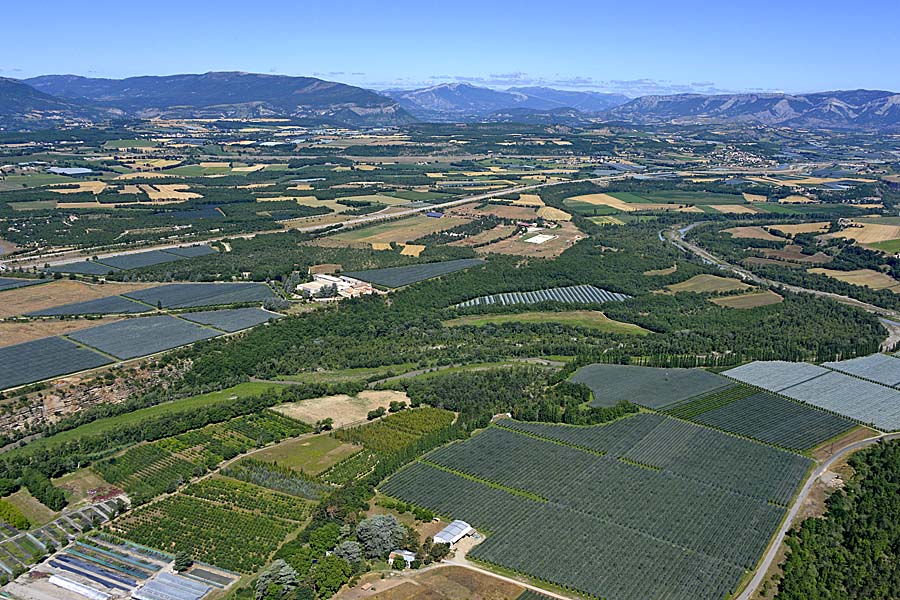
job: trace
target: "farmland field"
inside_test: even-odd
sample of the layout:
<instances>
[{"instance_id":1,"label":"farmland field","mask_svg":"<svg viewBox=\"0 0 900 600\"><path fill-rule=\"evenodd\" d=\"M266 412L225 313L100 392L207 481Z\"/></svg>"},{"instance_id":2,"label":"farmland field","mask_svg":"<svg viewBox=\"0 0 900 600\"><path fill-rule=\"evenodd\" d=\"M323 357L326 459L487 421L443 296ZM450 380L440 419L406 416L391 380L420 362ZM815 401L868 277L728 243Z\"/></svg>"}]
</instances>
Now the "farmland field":
<instances>
[{"instance_id":1,"label":"farmland field","mask_svg":"<svg viewBox=\"0 0 900 600\"><path fill-rule=\"evenodd\" d=\"M859 269L851 271L845 271L821 268L808 269L810 273L821 274L854 285L866 287L876 290L887 289L895 293L900 293L900 282L886 274L870 269Z\"/></svg>"},{"instance_id":2,"label":"farmland field","mask_svg":"<svg viewBox=\"0 0 900 600\"><path fill-rule=\"evenodd\" d=\"M874 354L869 356L856 358L843 361L823 363L823 366L878 383L894 387L900 385L900 358L883 354Z\"/></svg>"},{"instance_id":3,"label":"farmland field","mask_svg":"<svg viewBox=\"0 0 900 600\"><path fill-rule=\"evenodd\" d=\"M282 315L253 307L248 308L230 309L186 313L179 316L186 320L210 326L228 332L234 332L249 328L266 322L272 319L280 318Z\"/></svg>"},{"instance_id":4,"label":"farmland field","mask_svg":"<svg viewBox=\"0 0 900 600\"><path fill-rule=\"evenodd\" d=\"M193 324L189 322L166 315L155 316L130 319L79 331L72 333L69 337L74 340L120 359L125 360L156 353L220 335L218 331Z\"/></svg>"},{"instance_id":5,"label":"farmland field","mask_svg":"<svg viewBox=\"0 0 900 600\"><path fill-rule=\"evenodd\" d=\"M369 270L343 273L345 276L354 278L390 288L396 288L443 275L480 265L487 262L481 259L459 259L454 260Z\"/></svg>"},{"instance_id":6,"label":"farmland field","mask_svg":"<svg viewBox=\"0 0 900 600\"><path fill-rule=\"evenodd\" d=\"M459 217L447 216L440 218L433 218L419 215L414 216L387 223L368 226L341 233L325 238L324 242L335 241L354 243L406 243L423 236L448 229L467 222L467 220Z\"/></svg>"},{"instance_id":7,"label":"farmland field","mask_svg":"<svg viewBox=\"0 0 900 600\"><path fill-rule=\"evenodd\" d=\"M739 239L757 239L767 241L771 241L780 242L785 240L783 238L773 235L763 227L757 226L740 226L727 229L723 229L721 233L726 233L730 234L732 238Z\"/></svg>"},{"instance_id":8,"label":"farmland field","mask_svg":"<svg viewBox=\"0 0 900 600\"><path fill-rule=\"evenodd\" d=\"M153 307L119 296L109 296L109 297L58 306L26 313L27 316L47 316L80 315L123 314L136 314L152 311Z\"/></svg>"},{"instance_id":9,"label":"farmland field","mask_svg":"<svg viewBox=\"0 0 900 600\"><path fill-rule=\"evenodd\" d=\"M460 518L490 533L485 541L472 549L469 557L599 597L628 600L649 598L718 599L733 591L747 568L753 566L780 522L785 509L772 503L787 503L811 463L803 457L660 416L643 414L598 427L528 424L505 420L468 440L440 448L387 480L380 488L382 492L449 517ZM586 449L569 446L572 431L599 440L605 438L613 443ZM523 435L506 427L523 428L531 435Z\"/></svg>"},{"instance_id":10,"label":"farmland field","mask_svg":"<svg viewBox=\"0 0 900 600\"><path fill-rule=\"evenodd\" d=\"M228 504L222 505L185 495L179 494L141 508L116 521L112 532L137 543L169 552L183 550L189 552L194 559L212 564L218 567L245 573L252 573L265 563L269 556L292 530L298 528L298 524L279 518L260 507L261 512L250 512Z\"/></svg>"},{"instance_id":11,"label":"farmland field","mask_svg":"<svg viewBox=\"0 0 900 600\"><path fill-rule=\"evenodd\" d=\"M609 364L596 364L583 367L576 372L570 380L587 385L593 392L592 406L612 406L622 400L628 401L651 408L661 408L702 394L706 394L731 386L731 382L724 378L701 369L658 368Z\"/></svg>"},{"instance_id":12,"label":"farmland field","mask_svg":"<svg viewBox=\"0 0 900 600\"><path fill-rule=\"evenodd\" d=\"M770 391L776 391L782 395L844 416L883 431L892 431L900 429L900 390L806 363L788 363L774 361L770 362L756 362L724 372L725 375Z\"/></svg>"},{"instance_id":13,"label":"farmland field","mask_svg":"<svg viewBox=\"0 0 900 600\"><path fill-rule=\"evenodd\" d=\"M0 390L58 376L94 368L111 363L111 359L97 352L81 347L65 338L51 337L0 348ZM115 326L116 323L102 327Z\"/></svg>"},{"instance_id":14,"label":"farmland field","mask_svg":"<svg viewBox=\"0 0 900 600\"><path fill-rule=\"evenodd\" d=\"M749 387L737 386L669 409L668 414L772 444L799 451L807 450L855 427L853 422L838 416Z\"/></svg>"},{"instance_id":15,"label":"farmland field","mask_svg":"<svg viewBox=\"0 0 900 600\"><path fill-rule=\"evenodd\" d=\"M127 270L169 262L173 262L184 258L173 254L157 250L102 258L97 261L107 266L122 270Z\"/></svg>"},{"instance_id":16,"label":"farmland field","mask_svg":"<svg viewBox=\"0 0 900 600\"><path fill-rule=\"evenodd\" d=\"M550 597L524 590L521 586L492 576L458 566L448 565L415 573L396 585L390 580L374 582L374 589L380 590L374 595L368 597L372 600L459 600L463 598L470 598L474 600L551 600Z\"/></svg>"},{"instance_id":17,"label":"farmland field","mask_svg":"<svg viewBox=\"0 0 900 600\"><path fill-rule=\"evenodd\" d=\"M10 278L0 277L0 291L10 290L46 282L46 280L36 279L32 279Z\"/></svg>"},{"instance_id":18,"label":"farmland field","mask_svg":"<svg viewBox=\"0 0 900 600\"><path fill-rule=\"evenodd\" d=\"M107 275L113 272L119 271L119 269L105 265L95 261L81 261L64 264L51 266L47 271L54 273L66 273L88 275Z\"/></svg>"},{"instance_id":19,"label":"farmland field","mask_svg":"<svg viewBox=\"0 0 900 600\"><path fill-rule=\"evenodd\" d=\"M570 287L554 288L529 292L513 292L497 294L475 298L457 305L458 308L493 305L535 304L541 302L562 302L587 304L620 301L631 297L617 292L612 292L589 285L580 285Z\"/></svg>"},{"instance_id":20,"label":"farmland field","mask_svg":"<svg viewBox=\"0 0 900 600\"><path fill-rule=\"evenodd\" d=\"M365 420L368 412L379 407L388 407L391 401L401 401L409 403L409 398L402 392L387 390L383 391L365 390L354 397L343 395L330 396L277 405L273 410L280 413L303 422L312 424L322 419L330 418L334 419L334 426L338 427Z\"/></svg>"},{"instance_id":21,"label":"farmland field","mask_svg":"<svg viewBox=\"0 0 900 600\"><path fill-rule=\"evenodd\" d=\"M480 326L491 324L516 323L556 323L592 329L610 333L629 334L645 334L650 332L637 325L616 321L609 318L599 311L564 311L562 312L531 312L502 315L469 315L445 321L444 324L449 327L469 325Z\"/></svg>"},{"instance_id":22,"label":"farmland field","mask_svg":"<svg viewBox=\"0 0 900 600\"><path fill-rule=\"evenodd\" d=\"M248 282L240 283L191 283L163 285L125 294L128 297L143 302L152 306L161 306L165 308L185 308L220 305L248 302L259 302L276 296L266 283Z\"/></svg>"},{"instance_id":23,"label":"farmland field","mask_svg":"<svg viewBox=\"0 0 900 600\"><path fill-rule=\"evenodd\" d=\"M752 287L736 279L706 274L699 274L685 281L667 286L667 289L674 293L685 292L706 293L745 290Z\"/></svg>"},{"instance_id":24,"label":"farmland field","mask_svg":"<svg viewBox=\"0 0 900 600\"><path fill-rule=\"evenodd\" d=\"M711 301L720 306L738 309L748 309L782 303L783 297L776 293L769 290L759 292L755 292L733 296L728 296L712 298Z\"/></svg>"},{"instance_id":25,"label":"farmland field","mask_svg":"<svg viewBox=\"0 0 900 600\"><path fill-rule=\"evenodd\" d=\"M49 337L63 335L102 324L117 322L119 317L109 317L101 319L61 319L20 321L16 320L0 322L0 347L10 346Z\"/></svg>"},{"instance_id":26,"label":"farmland field","mask_svg":"<svg viewBox=\"0 0 900 600\"><path fill-rule=\"evenodd\" d=\"M319 435L285 441L273 446L259 451L253 454L253 458L260 461L273 462L292 469L297 469L311 475L317 475L335 464L360 450L359 446L342 442L327 434Z\"/></svg>"}]
</instances>

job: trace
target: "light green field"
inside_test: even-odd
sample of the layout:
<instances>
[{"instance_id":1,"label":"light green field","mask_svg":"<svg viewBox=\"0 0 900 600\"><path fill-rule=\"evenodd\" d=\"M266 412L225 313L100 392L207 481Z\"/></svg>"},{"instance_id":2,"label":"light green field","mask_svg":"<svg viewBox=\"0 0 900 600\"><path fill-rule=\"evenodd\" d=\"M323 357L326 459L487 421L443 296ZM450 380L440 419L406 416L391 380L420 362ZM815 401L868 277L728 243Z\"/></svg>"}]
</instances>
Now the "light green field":
<instances>
[{"instance_id":1,"label":"light green field","mask_svg":"<svg viewBox=\"0 0 900 600\"><path fill-rule=\"evenodd\" d=\"M186 177L198 177L206 175L221 174L231 173L231 167L203 167L199 165L185 165L162 171L163 173L175 176ZM239 172L233 174L242 174Z\"/></svg>"},{"instance_id":2,"label":"light green field","mask_svg":"<svg viewBox=\"0 0 900 600\"><path fill-rule=\"evenodd\" d=\"M894 253L900 252L900 239L894 239L880 242L872 243L865 244L865 246L893 254Z\"/></svg>"},{"instance_id":3,"label":"light green field","mask_svg":"<svg viewBox=\"0 0 900 600\"><path fill-rule=\"evenodd\" d=\"M37 439L24 447L10 450L9 454L28 453L53 446L85 436L100 434L124 426L139 423L143 420L163 414L189 412L197 408L233 401L238 398L258 395L276 386L278 384L246 382L224 390L186 398L95 421L70 430L61 432L50 437Z\"/></svg>"},{"instance_id":4,"label":"light green field","mask_svg":"<svg viewBox=\"0 0 900 600\"><path fill-rule=\"evenodd\" d=\"M5 499L18 508L33 526L39 526L47 523L56 518L57 514L33 497L27 489L23 488L5 498Z\"/></svg>"},{"instance_id":5,"label":"light green field","mask_svg":"<svg viewBox=\"0 0 900 600\"><path fill-rule=\"evenodd\" d=\"M16 211L45 210L55 209L57 205L57 200L34 200L36 201L14 202L8 204L12 209Z\"/></svg>"},{"instance_id":6,"label":"light green field","mask_svg":"<svg viewBox=\"0 0 900 600\"><path fill-rule=\"evenodd\" d=\"M468 325L481 326L489 324L518 323L559 323L573 326L589 328L609 333L646 335L649 331L639 326L610 319L601 312L595 311L535 312L512 314L490 315L469 315L443 322L448 326L459 326Z\"/></svg>"},{"instance_id":7,"label":"light green field","mask_svg":"<svg viewBox=\"0 0 900 600\"><path fill-rule=\"evenodd\" d=\"M0 191L7 191L65 183L77 183L77 180L73 178L49 173L38 173L40 174L22 175L10 175L0 181Z\"/></svg>"},{"instance_id":8,"label":"light green field","mask_svg":"<svg viewBox=\"0 0 900 600\"><path fill-rule=\"evenodd\" d=\"M318 435L288 440L253 454L254 459L276 463L312 475L317 475L343 459L359 451L361 447L351 444L342 442L327 434Z\"/></svg>"},{"instance_id":9,"label":"light green field","mask_svg":"<svg viewBox=\"0 0 900 600\"><path fill-rule=\"evenodd\" d=\"M428 192L406 191L400 192L392 192L386 195L410 201L422 201L444 199L448 199L453 198L451 194L439 192Z\"/></svg>"},{"instance_id":10,"label":"light green field","mask_svg":"<svg viewBox=\"0 0 900 600\"><path fill-rule=\"evenodd\" d=\"M118 140L111 140L103 144L103 148L108 149L146 148L156 147L158 143L151 140L143 139L122 139Z\"/></svg>"},{"instance_id":11,"label":"light green field","mask_svg":"<svg viewBox=\"0 0 900 600\"><path fill-rule=\"evenodd\" d=\"M741 195L675 190L668 190L649 193L614 192L609 195L629 203L665 203L701 205L706 204L746 204L745 200Z\"/></svg>"},{"instance_id":12,"label":"light green field","mask_svg":"<svg viewBox=\"0 0 900 600\"><path fill-rule=\"evenodd\" d=\"M413 369L415 365L411 362L402 364L369 368L351 368L328 371L302 373L291 375L279 376L278 379L286 381L306 383L341 383L350 381L365 380L375 377L381 378L404 373Z\"/></svg>"}]
</instances>

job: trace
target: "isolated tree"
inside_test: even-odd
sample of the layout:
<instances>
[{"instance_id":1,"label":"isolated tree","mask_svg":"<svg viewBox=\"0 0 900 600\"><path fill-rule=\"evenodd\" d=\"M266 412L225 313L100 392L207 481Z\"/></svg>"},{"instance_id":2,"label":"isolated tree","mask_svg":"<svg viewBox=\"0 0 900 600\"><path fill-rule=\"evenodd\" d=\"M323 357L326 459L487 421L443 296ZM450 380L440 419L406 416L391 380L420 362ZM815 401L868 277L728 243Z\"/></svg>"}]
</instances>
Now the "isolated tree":
<instances>
[{"instance_id":1,"label":"isolated tree","mask_svg":"<svg viewBox=\"0 0 900 600\"><path fill-rule=\"evenodd\" d=\"M359 541L362 544L366 558L373 558L385 556L403 542L406 536L406 528L392 515L376 515L362 521L357 525L356 534Z\"/></svg>"},{"instance_id":2,"label":"isolated tree","mask_svg":"<svg viewBox=\"0 0 900 600\"><path fill-rule=\"evenodd\" d=\"M187 552L183 551L176 552L173 568L178 572L183 572L189 569L193 564L193 560Z\"/></svg>"},{"instance_id":3,"label":"isolated tree","mask_svg":"<svg viewBox=\"0 0 900 600\"><path fill-rule=\"evenodd\" d=\"M349 540L340 543L335 549L333 553L336 556L345 560L352 565L359 563L362 559L362 548L359 542Z\"/></svg>"},{"instance_id":4,"label":"isolated tree","mask_svg":"<svg viewBox=\"0 0 900 600\"><path fill-rule=\"evenodd\" d=\"M319 561L313 568L313 579L315 586L320 598L328 598L340 589L348 580L352 571L351 566L343 559L332 554Z\"/></svg>"},{"instance_id":5,"label":"isolated tree","mask_svg":"<svg viewBox=\"0 0 900 600\"><path fill-rule=\"evenodd\" d=\"M298 587L298 575L296 570L282 559L279 559L274 561L268 569L262 573L257 581L255 590L256 592L255 596L256 600L281 600L287 598Z\"/></svg>"},{"instance_id":6,"label":"isolated tree","mask_svg":"<svg viewBox=\"0 0 900 600\"><path fill-rule=\"evenodd\" d=\"M406 562L403 557L398 555L394 559L392 563L392 568L396 570L403 570L406 566Z\"/></svg>"}]
</instances>

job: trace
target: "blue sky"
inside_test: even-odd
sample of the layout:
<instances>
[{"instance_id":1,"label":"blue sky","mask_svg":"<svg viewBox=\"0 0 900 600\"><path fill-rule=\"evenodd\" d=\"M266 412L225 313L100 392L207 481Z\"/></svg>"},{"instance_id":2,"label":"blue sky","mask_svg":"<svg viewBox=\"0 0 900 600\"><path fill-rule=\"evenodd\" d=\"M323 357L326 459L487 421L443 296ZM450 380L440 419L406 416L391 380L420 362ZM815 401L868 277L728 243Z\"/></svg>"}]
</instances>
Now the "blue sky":
<instances>
[{"instance_id":1,"label":"blue sky","mask_svg":"<svg viewBox=\"0 0 900 600\"><path fill-rule=\"evenodd\" d=\"M375 88L412 87L447 81L465 81L495 87L542 84L572 89L597 89L631 94L762 90L796 92L859 88L900 90L900 2L873 0L859 6L835 1L678 2L529 0L515 2L338 0L334 1L178 1L130 2L99 0L78 4L56 0L5 3L0 41L0 76L22 78L41 74L66 73L103 77L231 70L314 76Z\"/></svg>"}]
</instances>

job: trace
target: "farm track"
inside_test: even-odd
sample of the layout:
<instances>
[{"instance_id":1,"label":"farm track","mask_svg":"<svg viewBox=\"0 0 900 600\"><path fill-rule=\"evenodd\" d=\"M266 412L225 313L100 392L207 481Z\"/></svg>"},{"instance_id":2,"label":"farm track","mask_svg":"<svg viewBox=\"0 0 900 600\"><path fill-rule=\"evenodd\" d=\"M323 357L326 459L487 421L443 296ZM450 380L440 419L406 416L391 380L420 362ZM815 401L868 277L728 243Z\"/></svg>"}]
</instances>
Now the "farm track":
<instances>
[{"instance_id":1,"label":"farm track","mask_svg":"<svg viewBox=\"0 0 900 600\"><path fill-rule=\"evenodd\" d=\"M900 433L889 433L875 436L853 443L841 449L827 460L819 464L810 475L801 489L774 539L771 543L756 569L753 576L744 589L734 600L751 600L767 575L770 568L784 540L813 485L831 466L848 455L880 441L900 439Z\"/></svg>"},{"instance_id":2,"label":"farm track","mask_svg":"<svg viewBox=\"0 0 900 600\"><path fill-rule=\"evenodd\" d=\"M729 271L737 275L743 280L752 282L756 284L782 289L794 293L805 293L832 299L847 305L853 306L892 320L900 321L900 313L842 295L793 285L761 277L742 267L733 264L684 239L684 234L696 225L696 223L690 226L681 228L677 226L659 232L659 240L666 240L685 252L693 254L706 263L715 266L724 271Z\"/></svg>"}]
</instances>

